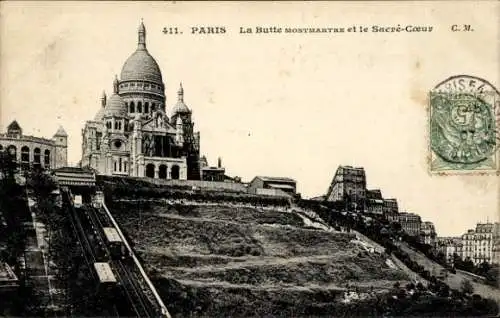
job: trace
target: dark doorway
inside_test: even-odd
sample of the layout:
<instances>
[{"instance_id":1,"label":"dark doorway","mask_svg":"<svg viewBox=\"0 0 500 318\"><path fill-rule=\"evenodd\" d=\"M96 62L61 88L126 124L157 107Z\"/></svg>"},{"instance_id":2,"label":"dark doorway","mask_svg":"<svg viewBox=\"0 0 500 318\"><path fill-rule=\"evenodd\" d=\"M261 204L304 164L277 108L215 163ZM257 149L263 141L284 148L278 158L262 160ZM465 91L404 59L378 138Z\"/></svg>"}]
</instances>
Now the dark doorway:
<instances>
[{"instance_id":1,"label":"dark doorway","mask_svg":"<svg viewBox=\"0 0 500 318\"><path fill-rule=\"evenodd\" d=\"M162 179L167 179L167 166L165 165L160 165L159 168L159 178Z\"/></svg>"},{"instance_id":2,"label":"dark doorway","mask_svg":"<svg viewBox=\"0 0 500 318\"><path fill-rule=\"evenodd\" d=\"M154 172L155 168L154 164L147 164L146 167L146 177L153 178L154 178Z\"/></svg>"},{"instance_id":3,"label":"dark doorway","mask_svg":"<svg viewBox=\"0 0 500 318\"><path fill-rule=\"evenodd\" d=\"M171 169L172 169L171 172L171 179L179 179L180 169L178 165L173 165Z\"/></svg>"}]
</instances>

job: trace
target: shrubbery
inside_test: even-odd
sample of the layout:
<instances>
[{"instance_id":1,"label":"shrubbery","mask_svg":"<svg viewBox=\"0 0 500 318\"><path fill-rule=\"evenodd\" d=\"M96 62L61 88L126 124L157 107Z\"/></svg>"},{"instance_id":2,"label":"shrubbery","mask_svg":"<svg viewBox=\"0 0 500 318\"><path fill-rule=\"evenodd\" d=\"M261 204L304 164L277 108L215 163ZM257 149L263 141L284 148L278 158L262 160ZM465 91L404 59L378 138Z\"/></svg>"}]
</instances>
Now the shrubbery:
<instances>
[{"instance_id":1,"label":"shrubbery","mask_svg":"<svg viewBox=\"0 0 500 318\"><path fill-rule=\"evenodd\" d=\"M10 160L0 158L0 219L6 223L0 222L0 245L2 245L0 256L0 263L5 262L11 266L19 281L19 287L16 294L8 299L4 295L0 295L0 316L4 314L8 316L30 316L36 314L34 310L37 305L37 300L34 294L33 288L29 285L29 278L20 260L23 258L26 247L28 235L25 223L30 221L31 217L27 205L26 198L24 189L15 182L14 174L15 165L9 164ZM0 151L0 157L6 153Z\"/></svg>"},{"instance_id":2,"label":"shrubbery","mask_svg":"<svg viewBox=\"0 0 500 318\"><path fill-rule=\"evenodd\" d=\"M197 191L189 189L180 189L177 187L166 187L158 188L147 186L140 187L140 186L133 187L129 185L115 184L107 184L103 185L106 195L118 198L125 197L132 199L145 198L166 198L174 200L185 200L207 202L229 202L237 204L248 204L258 206L264 206L271 205L284 207L289 206L289 202L287 198L279 197L253 195L248 193L232 192L207 191L201 190Z\"/></svg>"},{"instance_id":3,"label":"shrubbery","mask_svg":"<svg viewBox=\"0 0 500 318\"><path fill-rule=\"evenodd\" d=\"M439 300L447 305L443 308L447 308L456 313L470 315L496 315L498 312L498 307L494 301L490 299L480 299L480 295L476 295L476 300L472 301L468 295L474 291L466 287L462 292L452 290L449 286L435 277L421 265L411 259L409 255L393 243L395 239L396 235L392 235L393 230L386 220L374 220L374 222L369 224L365 224L360 216L339 213L340 209L326 209L316 207L316 212L326 221L333 226L341 225L349 228L353 228L386 248L386 253L391 253L405 264L410 269L429 281L428 289L443 298ZM417 248L433 260L439 260L438 255L433 253L432 249L424 244L419 243L415 238L403 234L402 237L408 244ZM407 305L401 306L398 300L392 314L412 314L411 309L403 310ZM454 296L452 301L448 298L451 292ZM412 305L416 307L426 305L417 303ZM397 237L401 235L400 231L397 231ZM433 298L433 302L438 301ZM458 300L459 303L454 303Z\"/></svg>"},{"instance_id":4,"label":"shrubbery","mask_svg":"<svg viewBox=\"0 0 500 318\"><path fill-rule=\"evenodd\" d=\"M90 271L94 269L88 267L83 256L83 252L80 247L77 236L72 225L71 215L68 209L72 209L70 203L64 193L62 207L57 205L55 201L55 196L51 194L57 187L55 181L52 176L42 171L34 171L27 176L27 185L32 191L36 204L34 208L38 219L45 224L48 232L49 259L53 260L56 266L55 275L64 286L66 298L64 305L67 315L89 316L102 315L104 309L101 300L96 295L96 284Z\"/></svg>"}]
</instances>

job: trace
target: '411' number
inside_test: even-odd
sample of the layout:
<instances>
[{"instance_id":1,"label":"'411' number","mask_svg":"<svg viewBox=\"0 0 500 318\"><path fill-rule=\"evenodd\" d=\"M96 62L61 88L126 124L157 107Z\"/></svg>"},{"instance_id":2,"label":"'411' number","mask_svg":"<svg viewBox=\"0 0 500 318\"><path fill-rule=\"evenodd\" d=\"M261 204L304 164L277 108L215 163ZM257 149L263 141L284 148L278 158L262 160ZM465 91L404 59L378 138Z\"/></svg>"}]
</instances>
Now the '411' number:
<instances>
[{"instance_id":1,"label":"'411' number","mask_svg":"<svg viewBox=\"0 0 500 318\"><path fill-rule=\"evenodd\" d=\"M178 34L180 33L177 27L164 27L162 32L165 34Z\"/></svg>"}]
</instances>

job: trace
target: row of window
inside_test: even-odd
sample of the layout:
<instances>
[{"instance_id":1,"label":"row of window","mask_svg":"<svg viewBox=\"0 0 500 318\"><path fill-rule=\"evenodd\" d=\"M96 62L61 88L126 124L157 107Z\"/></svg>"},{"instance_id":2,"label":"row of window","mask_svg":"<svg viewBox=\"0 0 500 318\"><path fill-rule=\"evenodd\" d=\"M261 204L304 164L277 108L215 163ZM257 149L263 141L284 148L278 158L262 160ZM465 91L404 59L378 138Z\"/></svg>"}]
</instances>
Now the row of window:
<instances>
[{"instance_id":1,"label":"row of window","mask_svg":"<svg viewBox=\"0 0 500 318\"><path fill-rule=\"evenodd\" d=\"M122 130L122 122L120 121L115 121L114 125L114 129L117 130ZM106 124L107 129L112 129L113 126L111 121L107 121Z\"/></svg>"},{"instance_id":2,"label":"row of window","mask_svg":"<svg viewBox=\"0 0 500 318\"><path fill-rule=\"evenodd\" d=\"M145 168L145 173L146 177L153 178L155 178L155 165L153 164L147 164ZM173 165L171 168L171 179L179 179L180 177L180 167L177 165ZM167 179L167 166L163 164L159 166L158 177L161 179Z\"/></svg>"},{"instance_id":3,"label":"row of window","mask_svg":"<svg viewBox=\"0 0 500 318\"><path fill-rule=\"evenodd\" d=\"M464 245L466 246L470 246L485 245L490 245L490 241L483 241L482 245L481 242L474 242L474 243L472 242L468 243L466 241Z\"/></svg>"},{"instance_id":4,"label":"row of window","mask_svg":"<svg viewBox=\"0 0 500 318\"><path fill-rule=\"evenodd\" d=\"M143 86L143 83L124 83L119 85L120 88L126 88L130 87L135 88L141 88L148 89L161 90L161 87L158 85L145 83Z\"/></svg>"},{"instance_id":5,"label":"row of window","mask_svg":"<svg viewBox=\"0 0 500 318\"><path fill-rule=\"evenodd\" d=\"M464 244L474 244L478 243L478 241L488 242L488 244L491 240L491 237L487 237L489 238L482 238L468 239L464 239L462 240L466 243Z\"/></svg>"},{"instance_id":6,"label":"row of window","mask_svg":"<svg viewBox=\"0 0 500 318\"><path fill-rule=\"evenodd\" d=\"M143 113L148 114L148 113L156 111L156 110L157 103L153 103L145 102L143 105L141 101L136 102L138 103L136 104L132 101L128 103L127 102L127 106L129 113Z\"/></svg>"},{"instance_id":7,"label":"row of window","mask_svg":"<svg viewBox=\"0 0 500 318\"><path fill-rule=\"evenodd\" d=\"M122 158L119 158L117 161L115 158L114 163L114 172L127 172L127 161L122 161Z\"/></svg>"},{"instance_id":8,"label":"row of window","mask_svg":"<svg viewBox=\"0 0 500 318\"><path fill-rule=\"evenodd\" d=\"M24 163L29 163L30 161L30 150L28 146L23 146L21 149L21 162ZM41 163L41 157L42 153L40 148L35 148L33 152L33 161L36 165ZM16 146L12 145L10 145L10 146L6 148L7 152L14 158L17 158L17 150ZM44 165L47 166L50 164L50 150L46 149L43 154L44 156ZM0 145L0 146L0 151L4 150L2 145Z\"/></svg>"}]
</instances>

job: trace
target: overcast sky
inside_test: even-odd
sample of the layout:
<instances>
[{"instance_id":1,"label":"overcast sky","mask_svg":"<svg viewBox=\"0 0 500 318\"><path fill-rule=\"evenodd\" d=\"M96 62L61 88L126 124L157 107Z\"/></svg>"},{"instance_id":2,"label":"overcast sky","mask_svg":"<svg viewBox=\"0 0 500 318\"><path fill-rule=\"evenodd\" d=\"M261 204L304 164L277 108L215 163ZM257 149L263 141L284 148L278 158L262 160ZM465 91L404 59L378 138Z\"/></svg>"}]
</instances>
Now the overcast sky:
<instances>
[{"instance_id":1,"label":"overcast sky","mask_svg":"<svg viewBox=\"0 0 500 318\"><path fill-rule=\"evenodd\" d=\"M201 133L201 151L214 166L220 156L228 174L248 181L255 175L287 176L297 179L299 192L308 197L325 194L338 165L364 166L369 188L380 188L384 196L398 198L400 209L420 214L424 220L434 221L440 235L459 235L479 222L499 220L499 184L496 176L432 176L428 174L427 117L427 91L451 75L466 74L488 79L496 88L500 85L499 68L499 4L494 2L426 3L262 3L133 3L60 3L1 2L1 95L0 122L3 130L15 118L27 134L51 137L61 124L69 134L69 162L79 162L81 154L81 131L86 120L92 119L100 106L99 98L103 90L112 92L112 80L137 45L137 28L142 17L147 29L147 47L160 66L166 88L168 114L175 102L179 81L183 83L186 104L192 109L195 126ZM433 32L413 33L263 34L238 34L240 27L270 26L285 27L348 27L362 25L386 26L409 25L432 26ZM191 26L224 26L227 33L216 35L191 35ZM473 24L474 32L452 33L451 24ZM184 34L166 35L161 32L164 27L178 27Z\"/></svg>"}]
</instances>

